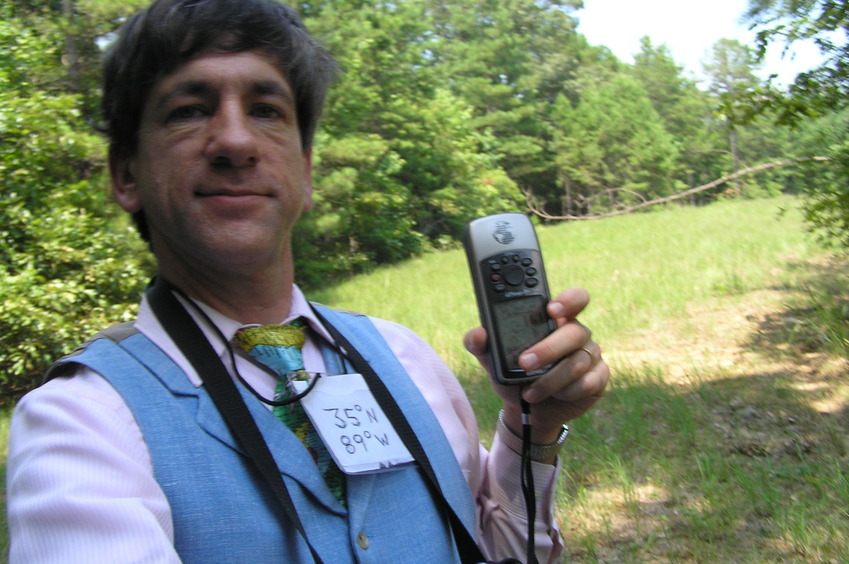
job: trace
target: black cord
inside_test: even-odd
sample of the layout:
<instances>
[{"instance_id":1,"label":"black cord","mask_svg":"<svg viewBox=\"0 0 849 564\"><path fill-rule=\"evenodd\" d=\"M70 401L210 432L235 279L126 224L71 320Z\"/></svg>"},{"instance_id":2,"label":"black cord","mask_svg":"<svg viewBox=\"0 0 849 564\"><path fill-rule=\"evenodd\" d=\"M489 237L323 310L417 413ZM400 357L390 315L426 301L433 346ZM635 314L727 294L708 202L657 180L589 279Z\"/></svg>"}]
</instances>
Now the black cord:
<instances>
[{"instance_id":1,"label":"black cord","mask_svg":"<svg viewBox=\"0 0 849 564\"><path fill-rule=\"evenodd\" d=\"M310 393L322 375L321 373L313 373L307 388L302 392L292 394L283 400L273 400L265 398L246 381L239 371L237 366L232 344L227 339L218 327L211 319L202 308L198 306L195 302L175 286L171 286L171 290L179 295L183 300L187 304L204 319L207 324L214 332L225 347L228 352L231 366L233 372L236 377L248 391L264 404L274 407L279 407L293 404L301 400ZM266 366L258 365L264 370L268 370ZM275 374L275 378L279 378L279 376Z\"/></svg>"},{"instance_id":2,"label":"black cord","mask_svg":"<svg viewBox=\"0 0 849 564\"><path fill-rule=\"evenodd\" d=\"M535 552L535 535L536 501L534 480L532 462L530 454L531 444L530 404L523 399L520 399L522 414L522 442L521 465L522 469L521 484L526 506L527 520L527 564L538 564Z\"/></svg>"},{"instance_id":3,"label":"black cord","mask_svg":"<svg viewBox=\"0 0 849 564\"><path fill-rule=\"evenodd\" d=\"M264 438L227 369L198 325L174 295L172 285L159 275L148 288L147 293L154 313L165 330L195 368L212 400L234 436L270 487L292 524L300 534L308 548L315 563L322 564L322 560L308 538L303 525L275 461Z\"/></svg>"},{"instance_id":4,"label":"black cord","mask_svg":"<svg viewBox=\"0 0 849 564\"><path fill-rule=\"evenodd\" d=\"M398 404L381 378L352 342L356 343L356 333L352 332L346 336L317 309L311 305L313 311L332 337L339 348L348 352L346 357L356 370L360 372L374 396L395 428L402 441L416 461L433 490L435 500L442 499L462 563L477 563L485 561L472 532L467 528L443 493L436 474L418 437Z\"/></svg>"}]
</instances>

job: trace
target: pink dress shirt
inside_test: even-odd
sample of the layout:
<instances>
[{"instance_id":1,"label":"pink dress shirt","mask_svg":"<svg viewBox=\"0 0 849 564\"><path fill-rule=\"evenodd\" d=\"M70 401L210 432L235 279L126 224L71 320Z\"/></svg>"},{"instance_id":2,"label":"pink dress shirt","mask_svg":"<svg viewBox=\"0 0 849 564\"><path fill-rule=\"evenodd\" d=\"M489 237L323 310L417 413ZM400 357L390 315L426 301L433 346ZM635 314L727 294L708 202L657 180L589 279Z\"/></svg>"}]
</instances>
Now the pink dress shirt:
<instances>
[{"instance_id":1,"label":"pink dress shirt","mask_svg":"<svg viewBox=\"0 0 849 564\"><path fill-rule=\"evenodd\" d=\"M101 376L87 369L80 369L73 377L55 379L26 395L17 405L12 419L7 467L7 505L10 536L10 563L65 563L180 562L173 546L172 518L168 502L154 478L150 457L138 426L122 398ZM524 556L526 531L524 500L520 490L520 458L496 438L489 452L480 445L475 417L467 398L455 376L430 346L408 329L388 321L372 319L433 410L450 443L477 503L477 539L487 557ZM556 562L563 548L552 511L557 467L534 463L537 498L536 546L539 562ZM178 363L195 386L202 385L196 373L162 328L144 299L135 326ZM264 397L272 397L276 378L236 352L236 366L243 378ZM316 320L301 291L295 286L290 316L284 322L300 317L307 319L315 335L330 342L330 337ZM308 371L324 372L324 364L316 339L309 337L304 349L305 366ZM241 325L202 304L203 309L229 342ZM231 360L227 345L195 315L214 347L228 367Z\"/></svg>"}]
</instances>

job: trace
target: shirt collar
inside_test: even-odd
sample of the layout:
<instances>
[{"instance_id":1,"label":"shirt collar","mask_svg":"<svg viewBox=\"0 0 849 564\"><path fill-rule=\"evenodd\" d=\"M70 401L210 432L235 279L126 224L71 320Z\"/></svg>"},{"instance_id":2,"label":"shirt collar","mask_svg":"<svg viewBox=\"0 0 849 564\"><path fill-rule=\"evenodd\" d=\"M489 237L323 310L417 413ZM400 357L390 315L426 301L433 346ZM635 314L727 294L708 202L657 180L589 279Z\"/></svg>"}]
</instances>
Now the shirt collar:
<instances>
[{"instance_id":1,"label":"shirt collar","mask_svg":"<svg viewBox=\"0 0 849 564\"><path fill-rule=\"evenodd\" d=\"M206 304L196 300L191 300L195 306L187 305L184 298L177 294L178 298L201 329L216 353L229 366L229 344L237 331L246 325L230 318ZM196 387L202 384L194 369L161 325L153 312L145 294L140 305L136 328L169 355L187 375ZM289 313L280 323L285 324L300 318L304 318L314 333L329 343L333 343L333 339L318 319L302 291L297 285L292 285L292 300ZM204 312L198 313L198 308Z\"/></svg>"}]
</instances>

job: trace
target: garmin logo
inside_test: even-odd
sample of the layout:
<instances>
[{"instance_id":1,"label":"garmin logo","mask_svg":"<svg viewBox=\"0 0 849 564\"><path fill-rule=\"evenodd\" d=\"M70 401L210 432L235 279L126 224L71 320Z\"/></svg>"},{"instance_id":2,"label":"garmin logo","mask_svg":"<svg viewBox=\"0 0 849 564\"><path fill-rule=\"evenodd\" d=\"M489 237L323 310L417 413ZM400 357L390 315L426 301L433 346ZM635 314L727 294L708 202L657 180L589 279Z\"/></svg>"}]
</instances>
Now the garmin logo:
<instances>
[{"instance_id":1,"label":"garmin logo","mask_svg":"<svg viewBox=\"0 0 849 564\"><path fill-rule=\"evenodd\" d=\"M521 297L532 294L532 291L528 290L522 290L520 291L505 292L503 295L506 299L507 298Z\"/></svg>"},{"instance_id":2,"label":"garmin logo","mask_svg":"<svg viewBox=\"0 0 849 564\"><path fill-rule=\"evenodd\" d=\"M502 245L506 245L514 241L515 237L510 230L510 222L502 220L495 223L495 229L492 234L495 240Z\"/></svg>"}]
</instances>

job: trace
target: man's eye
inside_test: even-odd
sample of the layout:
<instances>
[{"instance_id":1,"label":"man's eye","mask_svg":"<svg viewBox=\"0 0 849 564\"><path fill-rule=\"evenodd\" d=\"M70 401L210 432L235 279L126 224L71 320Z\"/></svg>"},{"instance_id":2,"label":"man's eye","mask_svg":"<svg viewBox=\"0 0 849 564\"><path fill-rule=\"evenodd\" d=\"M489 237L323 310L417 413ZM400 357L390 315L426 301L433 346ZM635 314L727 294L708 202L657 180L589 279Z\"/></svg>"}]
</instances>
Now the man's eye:
<instances>
[{"instance_id":1,"label":"man's eye","mask_svg":"<svg viewBox=\"0 0 849 564\"><path fill-rule=\"evenodd\" d=\"M169 114L169 120L182 120L191 119L197 117L202 114L201 109L195 106L183 106L175 109Z\"/></svg>"},{"instance_id":2,"label":"man's eye","mask_svg":"<svg viewBox=\"0 0 849 564\"><path fill-rule=\"evenodd\" d=\"M253 114L257 117L268 119L279 118L283 116L282 112L278 109L272 106L267 106L263 105L254 107Z\"/></svg>"}]
</instances>

